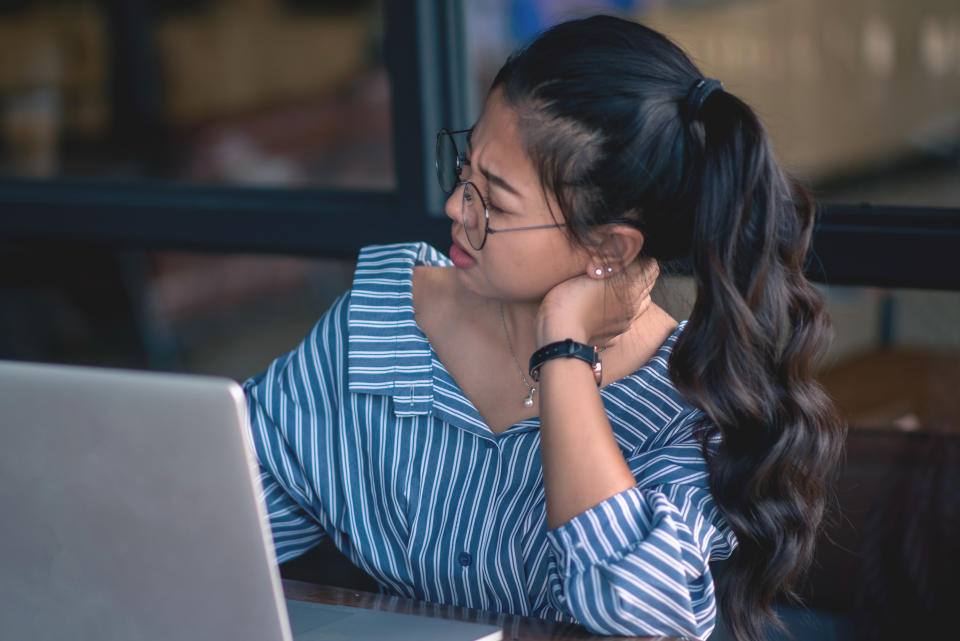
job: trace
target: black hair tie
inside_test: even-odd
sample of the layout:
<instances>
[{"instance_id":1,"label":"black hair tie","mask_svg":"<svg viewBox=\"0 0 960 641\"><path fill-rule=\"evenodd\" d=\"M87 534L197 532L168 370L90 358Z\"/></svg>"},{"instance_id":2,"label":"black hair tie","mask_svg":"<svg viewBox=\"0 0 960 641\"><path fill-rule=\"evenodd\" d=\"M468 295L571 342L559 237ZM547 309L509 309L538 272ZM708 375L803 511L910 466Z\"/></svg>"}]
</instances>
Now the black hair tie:
<instances>
[{"instance_id":1,"label":"black hair tie","mask_svg":"<svg viewBox=\"0 0 960 641\"><path fill-rule=\"evenodd\" d=\"M682 107L685 118L689 121L697 119L703 105L711 94L715 91L722 90L722 83L718 80L707 78L701 78L694 82L689 90Z\"/></svg>"}]
</instances>

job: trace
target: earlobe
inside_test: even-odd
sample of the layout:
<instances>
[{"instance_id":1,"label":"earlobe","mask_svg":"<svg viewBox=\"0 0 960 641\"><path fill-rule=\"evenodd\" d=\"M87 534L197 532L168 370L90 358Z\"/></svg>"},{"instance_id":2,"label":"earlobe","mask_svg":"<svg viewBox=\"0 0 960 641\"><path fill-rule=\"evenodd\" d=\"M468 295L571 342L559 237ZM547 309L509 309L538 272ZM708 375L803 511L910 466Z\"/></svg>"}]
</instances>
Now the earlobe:
<instances>
[{"instance_id":1,"label":"earlobe","mask_svg":"<svg viewBox=\"0 0 960 641\"><path fill-rule=\"evenodd\" d=\"M610 265L606 265L602 267L597 266L592 269L592 276L598 279L602 279L614 275L614 273L619 271Z\"/></svg>"},{"instance_id":2,"label":"earlobe","mask_svg":"<svg viewBox=\"0 0 960 641\"><path fill-rule=\"evenodd\" d=\"M633 263L642 250L644 242L644 236L641 231L631 226L622 224L616 224L604 228L591 265L594 276L600 278L612 276L619 273L628 265Z\"/></svg>"}]
</instances>

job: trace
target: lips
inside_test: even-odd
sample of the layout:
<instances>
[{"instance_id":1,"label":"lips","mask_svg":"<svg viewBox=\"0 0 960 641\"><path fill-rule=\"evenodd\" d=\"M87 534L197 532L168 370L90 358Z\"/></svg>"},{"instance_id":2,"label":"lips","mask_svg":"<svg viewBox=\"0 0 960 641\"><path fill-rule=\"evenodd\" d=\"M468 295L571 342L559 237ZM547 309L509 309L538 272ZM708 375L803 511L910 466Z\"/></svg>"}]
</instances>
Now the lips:
<instances>
[{"instance_id":1,"label":"lips","mask_svg":"<svg viewBox=\"0 0 960 641\"><path fill-rule=\"evenodd\" d=\"M449 254L452 261L457 268L464 269L468 268L476 264L476 260L454 239L451 246Z\"/></svg>"}]
</instances>

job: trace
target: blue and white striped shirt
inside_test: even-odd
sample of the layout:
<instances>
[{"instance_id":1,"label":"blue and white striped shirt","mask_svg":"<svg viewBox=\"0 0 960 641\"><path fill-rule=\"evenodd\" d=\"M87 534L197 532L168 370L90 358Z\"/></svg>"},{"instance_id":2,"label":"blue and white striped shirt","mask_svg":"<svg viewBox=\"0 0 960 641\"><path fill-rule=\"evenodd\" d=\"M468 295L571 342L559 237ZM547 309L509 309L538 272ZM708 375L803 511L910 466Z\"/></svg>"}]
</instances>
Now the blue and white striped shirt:
<instances>
[{"instance_id":1,"label":"blue and white striped shirt","mask_svg":"<svg viewBox=\"0 0 960 641\"><path fill-rule=\"evenodd\" d=\"M709 560L729 556L736 541L709 494L705 462L693 430L700 413L682 401L667 375L667 359L683 323L642 369L600 390L616 439L636 478L637 486L606 500L554 530L547 531L538 418L524 420L495 436L440 362L414 319L411 288L413 265L450 265L449 259L423 243L364 248L360 255L352 288L332 305L301 345L244 384L250 408L253 438L278 558L282 561L298 556L327 536L356 564L394 593L421 600L568 621L575 620L597 633L631 635L664 634L706 638L714 626L716 607Z\"/></svg>"}]
</instances>

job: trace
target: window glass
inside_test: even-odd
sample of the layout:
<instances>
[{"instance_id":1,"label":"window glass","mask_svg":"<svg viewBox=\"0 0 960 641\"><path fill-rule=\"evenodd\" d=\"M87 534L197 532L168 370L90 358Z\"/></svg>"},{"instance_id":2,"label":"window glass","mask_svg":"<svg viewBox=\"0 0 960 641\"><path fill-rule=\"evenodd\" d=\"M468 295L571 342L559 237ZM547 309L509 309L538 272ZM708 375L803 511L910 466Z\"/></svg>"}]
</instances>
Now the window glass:
<instances>
[{"instance_id":1,"label":"window glass","mask_svg":"<svg viewBox=\"0 0 960 641\"><path fill-rule=\"evenodd\" d=\"M0 2L0 173L8 176L172 180L206 184L325 186L388 189L394 185L389 85L382 54L382 1L236 0L107 2L103 0L36 1Z\"/></svg>"},{"instance_id":2,"label":"window glass","mask_svg":"<svg viewBox=\"0 0 960 641\"><path fill-rule=\"evenodd\" d=\"M563 0L485 0L468 3L468 46L478 94L482 97L509 51L539 31L564 19L600 12L620 14L661 30L687 50L705 73L754 106L768 130L783 165L812 185L822 201L960 207L960 4L952 0L844 0Z\"/></svg>"}]
</instances>

